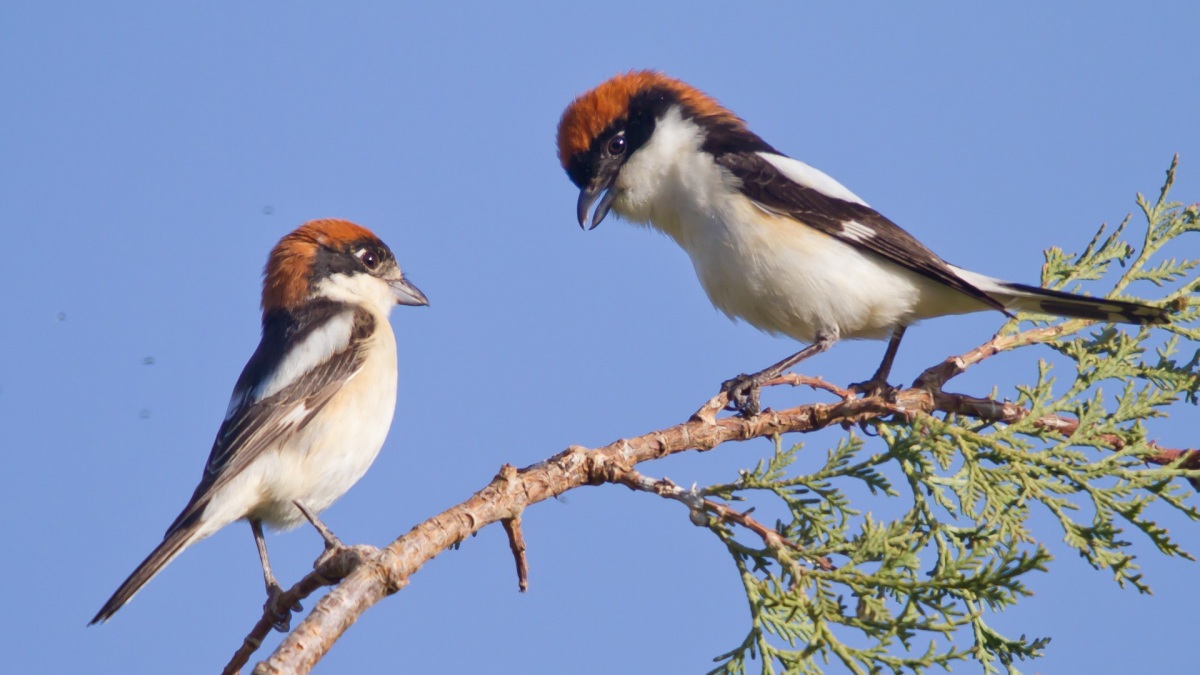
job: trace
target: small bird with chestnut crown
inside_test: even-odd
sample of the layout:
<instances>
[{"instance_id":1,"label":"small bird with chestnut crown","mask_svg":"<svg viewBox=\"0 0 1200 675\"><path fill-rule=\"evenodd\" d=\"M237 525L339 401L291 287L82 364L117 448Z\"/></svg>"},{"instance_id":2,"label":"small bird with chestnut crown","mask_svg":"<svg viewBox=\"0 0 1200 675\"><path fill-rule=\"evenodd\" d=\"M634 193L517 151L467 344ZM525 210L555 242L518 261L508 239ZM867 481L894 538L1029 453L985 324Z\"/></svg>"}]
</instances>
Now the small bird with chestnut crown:
<instances>
[{"instance_id":1,"label":"small bird with chestnut crown","mask_svg":"<svg viewBox=\"0 0 1200 675\"><path fill-rule=\"evenodd\" d=\"M712 304L732 319L742 319L765 332L789 336L810 346L761 371L728 380L723 386L733 408L748 416L758 412L758 386L800 361L830 348L839 338L891 338L882 363L870 381L857 385L860 391L882 390L905 328L921 319L983 310L1024 311L1105 321L1143 324L1168 322L1166 309L1119 300L1099 299L999 280L949 264L828 175L779 152L747 128L743 120L694 87L654 71L635 71L615 76L575 99L563 113L557 130L558 159L580 192L576 212L581 227L595 228L611 210L627 220L649 226L669 236L686 251Z\"/></svg>"},{"instance_id":2,"label":"small bird with chestnut crown","mask_svg":"<svg viewBox=\"0 0 1200 675\"><path fill-rule=\"evenodd\" d=\"M261 524L287 530L307 519L323 534L328 551L341 545L315 515L341 497L370 467L385 440L394 412L397 386L396 340L387 318L395 305L428 305L425 295L405 278L390 249L369 230L344 220L316 220L305 224L281 239L271 252L264 273L261 341L238 379L200 481L187 505L167 530L161 543L129 576L89 623L105 622L184 549L236 520L248 520L258 547L271 610L278 616L276 628L286 628L291 610L273 607L281 589L270 569Z\"/></svg>"}]
</instances>

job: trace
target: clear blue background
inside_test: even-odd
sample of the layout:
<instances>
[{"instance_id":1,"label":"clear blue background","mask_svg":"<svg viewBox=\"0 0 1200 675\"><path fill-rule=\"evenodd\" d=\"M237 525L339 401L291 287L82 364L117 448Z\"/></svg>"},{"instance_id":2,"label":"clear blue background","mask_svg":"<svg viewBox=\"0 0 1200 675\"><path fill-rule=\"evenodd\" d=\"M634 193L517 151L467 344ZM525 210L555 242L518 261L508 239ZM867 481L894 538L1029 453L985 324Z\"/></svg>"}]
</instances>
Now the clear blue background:
<instances>
[{"instance_id":1,"label":"clear blue background","mask_svg":"<svg viewBox=\"0 0 1200 675\"><path fill-rule=\"evenodd\" d=\"M1116 222L1133 209L1135 191L1156 194L1172 154L1183 154L1176 197L1200 199L1200 88L1194 39L1200 4L1048 3L818 6L814 3L408 3L387 9L352 3L6 3L0 10L0 203L2 218L0 393L3 616L0 672L216 672L258 617L263 588L249 528L239 523L188 550L107 625L85 629L85 622L161 536L194 487L237 374L257 342L260 268L277 238L309 218L345 216L377 231L432 302L430 309L396 309L402 383L394 428L373 470L324 518L344 540L382 545L487 483L503 462L525 466L575 443L594 446L682 421L727 377L782 358L796 345L727 321L708 305L684 254L665 239L611 219L587 235L574 222L575 191L554 158L554 125L571 97L626 68L660 68L714 94L775 146L828 172L955 263L997 276L1036 283L1043 248L1056 243L1077 251L1102 221ZM369 611L335 647L318 672L702 672L749 627L745 599L725 550L676 504L616 487L585 488L526 512L531 590L519 595L504 533L494 526L420 570L408 588ZM1183 672L1195 664L1195 565L1163 560L1135 533L1154 597L1121 590L1057 543L1061 535L1039 514L1039 528L1058 555L1051 573L1031 579L1036 596L993 621L1004 631L1054 637L1044 661L1024 665L1029 672ZM894 373L897 381L989 337L1002 318L991 314L935 321L909 332ZM764 439L642 467L685 484L728 480L771 450ZM843 344L804 369L842 383L869 376L883 345ZM1029 378L1042 351L991 361L956 382L957 390L979 394ZM268 537L277 571L285 582L302 576L321 547L314 532ZM1166 445L1196 445L1194 407L1150 427ZM1170 516L1164 522L1195 552L1198 530ZM797 389L772 395L774 406L824 398ZM835 436L800 438L818 455Z\"/></svg>"}]
</instances>

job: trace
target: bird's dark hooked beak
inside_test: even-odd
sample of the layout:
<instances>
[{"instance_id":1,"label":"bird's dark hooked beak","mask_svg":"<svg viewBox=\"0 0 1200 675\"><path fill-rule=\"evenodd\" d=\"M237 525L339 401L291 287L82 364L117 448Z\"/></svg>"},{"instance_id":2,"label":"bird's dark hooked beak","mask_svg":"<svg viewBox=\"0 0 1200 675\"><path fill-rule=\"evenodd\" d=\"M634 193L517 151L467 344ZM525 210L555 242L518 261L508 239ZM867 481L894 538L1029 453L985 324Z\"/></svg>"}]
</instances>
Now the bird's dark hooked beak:
<instances>
[{"instance_id":1,"label":"bird's dark hooked beak","mask_svg":"<svg viewBox=\"0 0 1200 675\"><path fill-rule=\"evenodd\" d=\"M396 304L412 306L426 306L430 303L427 298L420 289L419 289L402 276L388 281L390 287L396 300Z\"/></svg>"},{"instance_id":2,"label":"bird's dark hooked beak","mask_svg":"<svg viewBox=\"0 0 1200 675\"><path fill-rule=\"evenodd\" d=\"M579 199L577 205L577 215L580 226L586 230L594 229L607 215L616 196L613 186L616 177L615 173L611 178L595 180L580 191ZM592 216L590 226L587 225L589 210L598 197L599 201Z\"/></svg>"}]
</instances>

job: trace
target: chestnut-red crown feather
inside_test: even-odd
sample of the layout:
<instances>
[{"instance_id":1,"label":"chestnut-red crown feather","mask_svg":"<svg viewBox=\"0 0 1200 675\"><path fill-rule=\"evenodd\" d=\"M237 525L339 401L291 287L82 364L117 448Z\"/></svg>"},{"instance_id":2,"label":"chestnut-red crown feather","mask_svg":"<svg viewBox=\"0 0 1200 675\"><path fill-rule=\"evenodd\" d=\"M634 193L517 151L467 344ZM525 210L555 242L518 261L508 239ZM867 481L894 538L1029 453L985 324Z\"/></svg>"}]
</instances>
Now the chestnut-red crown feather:
<instances>
[{"instance_id":1,"label":"chestnut-red crown feather","mask_svg":"<svg viewBox=\"0 0 1200 675\"><path fill-rule=\"evenodd\" d=\"M626 72L615 76L576 98L567 108L561 117L557 132L558 156L565 169L576 154L587 151L594 139L616 121L628 116L630 101L637 94L657 88L670 92L681 104L698 117L744 127L744 122L711 97L686 83L653 70Z\"/></svg>"},{"instance_id":2,"label":"chestnut-red crown feather","mask_svg":"<svg viewBox=\"0 0 1200 675\"><path fill-rule=\"evenodd\" d=\"M379 241L370 230L348 221L336 219L322 219L307 222L281 239L272 250L265 268L262 301L263 310L282 308L294 308L305 302L309 294L310 274L319 248L340 249L353 242Z\"/></svg>"}]
</instances>

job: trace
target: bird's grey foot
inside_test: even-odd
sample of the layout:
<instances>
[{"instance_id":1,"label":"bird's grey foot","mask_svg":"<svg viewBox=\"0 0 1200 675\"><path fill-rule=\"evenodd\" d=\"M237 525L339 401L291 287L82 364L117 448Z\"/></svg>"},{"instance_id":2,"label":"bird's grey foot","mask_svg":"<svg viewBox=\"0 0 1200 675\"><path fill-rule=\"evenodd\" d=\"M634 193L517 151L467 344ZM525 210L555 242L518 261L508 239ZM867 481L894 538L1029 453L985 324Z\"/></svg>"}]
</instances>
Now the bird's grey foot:
<instances>
[{"instance_id":1,"label":"bird's grey foot","mask_svg":"<svg viewBox=\"0 0 1200 675\"><path fill-rule=\"evenodd\" d=\"M284 591L277 583L267 587L268 597L264 605L264 610L273 620L272 626L277 631L284 633L290 631L290 621L293 612L302 612L304 607L298 602L294 602L290 607L282 606L281 601Z\"/></svg>"},{"instance_id":2,"label":"bird's grey foot","mask_svg":"<svg viewBox=\"0 0 1200 675\"><path fill-rule=\"evenodd\" d=\"M721 391L727 395L728 399L726 409L737 413L744 418L750 418L761 412L759 392L763 380L760 373L753 375L743 374L722 383Z\"/></svg>"},{"instance_id":3,"label":"bird's grey foot","mask_svg":"<svg viewBox=\"0 0 1200 675\"><path fill-rule=\"evenodd\" d=\"M327 539L326 545L324 550L313 563L314 570L320 570L328 562L340 553L350 548L338 540L334 537L331 541Z\"/></svg>"},{"instance_id":4,"label":"bird's grey foot","mask_svg":"<svg viewBox=\"0 0 1200 675\"><path fill-rule=\"evenodd\" d=\"M898 389L890 384L884 379L880 379L878 375L866 381L850 384L847 389L863 398L867 398L879 396L887 400L891 400L895 398L895 394Z\"/></svg>"}]
</instances>

